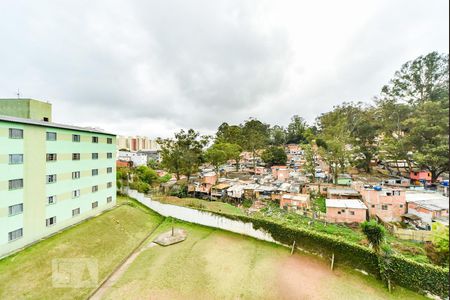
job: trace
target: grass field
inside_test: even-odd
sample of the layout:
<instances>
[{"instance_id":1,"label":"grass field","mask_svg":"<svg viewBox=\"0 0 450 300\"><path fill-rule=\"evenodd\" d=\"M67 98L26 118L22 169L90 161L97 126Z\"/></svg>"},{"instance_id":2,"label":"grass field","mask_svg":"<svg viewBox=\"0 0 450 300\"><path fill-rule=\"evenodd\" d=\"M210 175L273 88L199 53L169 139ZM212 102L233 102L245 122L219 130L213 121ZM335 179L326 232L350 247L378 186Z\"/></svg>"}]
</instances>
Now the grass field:
<instances>
[{"instance_id":1,"label":"grass field","mask_svg":"<svg viewBox=\"0 0 450 300\"><path fill-rule=\"evenodd\" d=\"M328 263L316 257L303 254L290 255L290 250L284 247L231 233L211 228L181 222L177 222L175 226L188 230L188 238L183 242L168 247L154 246L143 251L118 281L105 294L105 299L309 299L424 299L422 296L398 287L390 295L381 282L352 270L340 268L331 273ZM153 236L170 229L172 221L167 219L157 230ZM145 243L150 243L150 239Z\"/></svg>"},{"instance_id":2,"label":"grass field","mask_svg":"<svg viewBox=\"0 0 450 300\"><path fill-rule=\"evenodd\" d=\"M93 288L52 288L52 260L56 258L92 258L98 262L99 281L106 277L163 219L163 218L137 205L121 205L121 206L80 224L34 245L14 255L0 261L0 299L84 299ZM122 203L125 199L119 198L117 203Z\"/></svg>"},{"instance_id":3,"label":"grass field","mask_svg":"<svg viewBox=\"0 0 450 300\"><path fill-rule=\"evenodd\" d=\"M243 210L231 204L218 201L211 201L194 198L181 198L170 196L152 196L152 200L158 201L162 203L170 204L198 209L237 215L244 215Z\"/></svg>"}]
</instances>

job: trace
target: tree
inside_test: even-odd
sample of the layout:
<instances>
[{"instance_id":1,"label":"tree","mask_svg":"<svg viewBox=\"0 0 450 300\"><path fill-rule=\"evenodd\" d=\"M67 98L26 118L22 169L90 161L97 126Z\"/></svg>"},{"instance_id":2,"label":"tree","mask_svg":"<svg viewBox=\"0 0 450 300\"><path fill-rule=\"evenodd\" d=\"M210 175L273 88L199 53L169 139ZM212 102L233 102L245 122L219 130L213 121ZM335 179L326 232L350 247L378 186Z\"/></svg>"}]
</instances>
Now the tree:
<instances>
[{"instance_id":1,"label":"tree","mask_svg":"<svg viewBox=\"0 0 450 300\"><path fill-rule=\"evenodd\" d=\"M378 224L376 220L374 219L373 219L369 221L366 221L360 224L362 231L365 235L367 239L377 253L379 252L381 245L383 242L386 234L386 230L385 229L382 225Z\"/></svg>"},{"instance_id":2,"label":"tree","mask_svg":"<svg viewBox=\"0 0 450 300\"><path fill-rule=\"evenodd\" d=\"M436 222L431 225L433 226L432 233L432 239L431 243L427 244L425 248L428 258L434 263L443 266L448 266L449 260L449 230L446 226Z\"/></svg>"},{"instance_id":3,"label":"tree","mask_svg":"<svg viewBox=\"0 0 450 300\"><path fill-rule=\"evenodd\" d=\"M245 143L243 135L243 131L241 126L233 125L228 125L228 123L222 123L219 127L217 131L216 136L215 143L220 144L226 144L226 151L228 154L228 159L232 159L235 160L236 167L236 171L239 171L240 155L243 150L243 146Z\"/></svg>"},{"instance_id":4,"label":"tree","mask_svg":"<svg viewBox=\"0 0 450 300\"><path fill-rule=\"evenodd\" d=\"M200 134L192 129L190 129L186 132L183 130L175 134L175 138L170 138L164 139L158 138L157 142L161 147L162 167L175 175L178 181L181 175L186 175L189 179L192 174L198 172L199 166L204 162L203 149L208 142L209 138L208 136L200 136Z\"/></svg>"},{"instance_id":5,"label":"tree","mask_svg":"<svg viewBox=\"0 0 450 300\"><path fill-rule=\"evenodd\" d=\"M205 160L215 167L214 168L217 174L219 174L219 167L227 161L227 154L221 145L223 144L215 144L206 150L205 155Z\"/></svg>"},{"instance_id":6,"label":"tree","mask_svg":"<svg viewBox=\"0 0 450 300\"><path fill-rule=\"evenodd\" d=\"M415 105L428 100L434 101L437 100L448 99L449 79L449 58L448 54L440 54L437 52L432 52L424 56L421 56L404 64L399 71L395 72L394 78L386 85L382 88L382 97L388 99L393 99L398 102L405 101Z\"/></svg>"},{"instance_id":7,"label":"tree","mask_svg":"<svg viewBox=\"0 0 450 300\"><path fill-rule=\"evenodd\" d=\"M139 180L146 183L151 185L152 184L157 181L158 177L158 174L152 169L146 166L141 166L137 168L136 169L136 173L138 177Z\"/></svg>"},{"instance_id":8,"label":"tree","mask_svg":"<svg viewBox=\"0 0 450 300\"><path fill-rule=\"evenodd\" d=\"M256 154L257 150L264 148L268 144L269 140L269 125L265 124L260 121L256 119L250 119L246 121L242 127L242 136L246 142L243 144L243 148L248 151L252 153L253 163L253 167L256 171Z\"/></svg>"},{"instance_id":9,"label":"tree","mask_svg":"<svg viewBox=\"0 0 450 300\"><path fill-rule=\"evenodd\" d=\"M406 136L406 140L412 150L414 162L419 168L429 170L432 175L432 182L435 182L439 175L449 171L449 147L448 143L449 137L449 109L448 104L440 101L425 101L417 105L417 109L413 115L404 122L409 126L409 131Z\"/></svg>"},{"instance_id":10,"label":"tree","mask_svg":"<svg viewBox=\"0 0 450 300\"><path fill-rule=\"evenodd\" d=\"M291 121L288 126L287 129L287 143L292 143L296 144L303 143L307 142L305 135L305 134L307 127L306 123L303 118L297 115L294 115L291 119Z\"/></svg>"},{"instance_id":11,"label":"tree","mask_svg":"<svg viewBox=\"0 0 450 300\"><path fill-rule=\"evenodd\" d=\"M261 156L262 160L266 163L266 165L270 167L274 165L285 165L287 160L287 156L283 148L275 146L270 146L263 152Z\"/></svg>"},{"instance_id":12,"label":"tree","mask_svg":"<svg viewBox=\"0 0 450 300\"><path fill-rule=\"evenodd\" d=\"M315 170L316 166L315 159L315 154L311 145L307 144L303 146L304 152L304 157L306 161L304 168L306 174L311 174L310 180L313 182L315 181Z\"/></svg>"},{"instance_id":13,"label":"tree","mask_svg":"<svg viewBox=\"0 0 450 300\"><path fill-rule=\"evenodd\" d=\"M286 144L287 138L287 133L285 129L281 126L277 125L274 125L274 126L270 128L270 144L276 146L280 146Z\"/></svg>"}]
</instances>

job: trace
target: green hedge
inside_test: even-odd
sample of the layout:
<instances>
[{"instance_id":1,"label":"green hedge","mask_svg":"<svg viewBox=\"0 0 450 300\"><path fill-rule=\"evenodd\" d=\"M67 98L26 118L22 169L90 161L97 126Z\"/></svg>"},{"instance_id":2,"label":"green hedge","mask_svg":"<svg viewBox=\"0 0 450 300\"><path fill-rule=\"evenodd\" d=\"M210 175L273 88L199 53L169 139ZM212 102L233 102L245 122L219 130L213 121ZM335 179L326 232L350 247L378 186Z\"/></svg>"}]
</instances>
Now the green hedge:
<instances>
[{"instance_id":1,"label":"green hedge","mask_svg":"<svg viewBox=\"0 0 450 300\"><path fill-rule=\"evenodd\" d=\"M253 218L246 216L231 215L223 213L211 212L211 213L235 220L239 220L246 223L252 223L255 229L261 229L271 234L274 239L279 242L286 245L291 245L295 241L297 246L305 250L328 257L334 253L335 257L335 262L337 265L342 264L358 269L363 270L380 278L380 266L378 257L372 249L353 243L346 241L341 238L310 230L306 228L296 228L257 218ZM448 296L448 287L449 289L448 276L449 272L448 268L443 268L429 264L422 264L397 255L393 255L388 257L386 276L391 282L412 290L422 293L429 292L444 298Z\"/></svg>"}]
</instances>

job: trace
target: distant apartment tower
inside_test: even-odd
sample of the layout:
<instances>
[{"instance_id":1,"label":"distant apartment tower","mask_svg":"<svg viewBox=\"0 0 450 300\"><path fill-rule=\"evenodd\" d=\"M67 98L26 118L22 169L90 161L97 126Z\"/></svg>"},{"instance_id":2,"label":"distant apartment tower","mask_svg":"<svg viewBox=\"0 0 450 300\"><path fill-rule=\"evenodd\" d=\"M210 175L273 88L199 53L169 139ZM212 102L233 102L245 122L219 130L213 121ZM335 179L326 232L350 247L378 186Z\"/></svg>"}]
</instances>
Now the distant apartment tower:
<instances>
[{"instance_id":1,"label":"distant apartment tower","mask_svg":"<svg viewBox=\"0 0 450 300\"><path fill-rule=\"evenodd\" d=\"M123 149L136 152L136 151L149 150L158 150L160 149L158 144L153 140L148 139L150 138L139 136L118 136L117 139L117 146L118 150Z\"/></svg>"},{"instance_id":2,"label":"distant apartment tower","mask_svg":"<svg viewBox=\"0 0 450 300\"><path fill-rule=\"evenodd\" d=\"M5 111L0 104L0 257L1 257L62 229L83 220L115 205L116 199L115 160L116 143L115 135L93 129L59 124L43 121L33 105L29 109L28 118L17 117L16 111L10 107ZM51 121L51 107L47 118ZM0 98L0 103L5 103ZM32 103L38 102L32 99Z\"/></svg>"}]
</instances>

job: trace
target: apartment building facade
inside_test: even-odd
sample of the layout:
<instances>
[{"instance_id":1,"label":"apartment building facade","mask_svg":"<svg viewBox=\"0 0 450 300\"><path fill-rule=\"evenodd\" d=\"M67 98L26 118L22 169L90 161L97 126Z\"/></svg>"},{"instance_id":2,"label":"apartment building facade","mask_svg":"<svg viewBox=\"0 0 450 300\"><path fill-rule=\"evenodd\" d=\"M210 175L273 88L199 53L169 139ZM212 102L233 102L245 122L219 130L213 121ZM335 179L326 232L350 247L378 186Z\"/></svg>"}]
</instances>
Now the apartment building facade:
<instances>
[{"instance_id":1,"label":"apartment building facade","mask_svg":"<svg viewBox=\"0 0 450 300\"><path fill-rule=\"evenodd\" d=\"M93 129L52 123L36 119L4 116L0 110L0 257L4 256L66 227L74 224L114 206L116 202L115 162L116 142L115 135Z\"/></svg>"}]
</instances>

